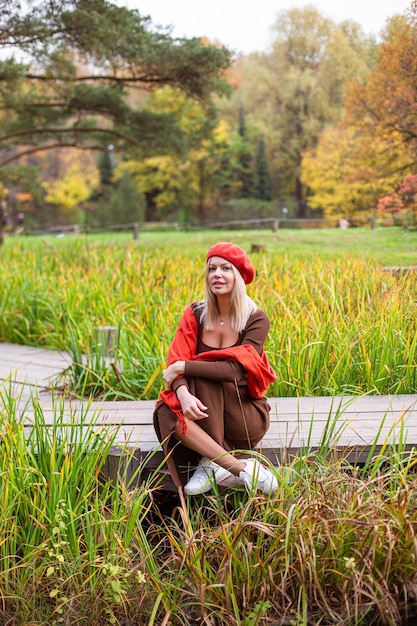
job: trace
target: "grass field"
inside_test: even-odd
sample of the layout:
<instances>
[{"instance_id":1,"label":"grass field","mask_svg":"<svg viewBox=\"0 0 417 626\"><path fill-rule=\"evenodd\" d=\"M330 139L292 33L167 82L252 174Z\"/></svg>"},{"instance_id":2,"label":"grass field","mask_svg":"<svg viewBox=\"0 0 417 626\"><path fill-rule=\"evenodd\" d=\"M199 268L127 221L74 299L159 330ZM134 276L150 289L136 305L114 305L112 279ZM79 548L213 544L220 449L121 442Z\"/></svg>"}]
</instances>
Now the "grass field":
<instances>
[{"instance_id":1,"label":"grass field","mask_svg":"<svg viewBox=\"0 0 417 626\"><path fill-rule=\"evenodd\" d=\"M162 232L143 230L136 245L142 247L160 249L172 248L181 249L191 248L196 252L203 252L211 245L219 241L234 241L250 252L252 244L264 244L267 252L299 257L319 255L323 259L333 258L347 253L361 259L368 259L384 266L415 265L417 261L417 232L397 227L385 228L353 228L345 230L336 229L281 229L275 232L264 230L240 231L236 230L192 231L186 233L178 231ZM123 244L132 243L132 233L116 232L85 236L86 241L96 241ZM57 238L53 236L41 237L41 240L53 245ZM39 237L25 237L28 245L35 244ZM12 245L12 239L8 239L5 246ZM70 235L60 241L70 241Z\"/></svg>"},{"instance_id":2,"label":"grass field","mask_svg":"<svg viewBox=\"0 0 417 626\"><path fill-rule=\"evenodd\" d=\"M63 625L102 626L410 626L416 622L417 500L416 453L405 449L405 432L394 449L388 443L369 457L363 467L351 466L340 449L333 455L330 442L322 441L318 451L306 449L277 472L280 488L273 496L249 495L241 488L211 492L183 502L162 500L156 475L133 490L125 467L120 467L120 482L107 482L100 471L116 435L111 425L83 427L83 414L68 418L56 402L54 427L46 427L41 407L34 397L34 417L29 437L6 384L0 385L0 624L10 626L56 626ZM397 277L382 270L383 266L414 265L417 234L397 229L334 231L143 234L138 243L128 235L52 238L8 238L0 252L0 340L62 348L71 351L76 361L70 381L73 393L133 398L156 396L161 385L160 369L183 307L202 294L202 273L206 248L219 240L233 240L249 250L253 243L266 245L264 252L251 255L258 273L249 291L272 318L267 352L280 377L271 393L285 394L416 392L416 278L413 272ZM116 359L120 375L114 377L95 345L95 328L101 324L115 325L120 331Z\"/></svg>"},{"instance_id":3,"label":"grass field","mask_svg":"<svg viewBox=\"0 0 417 626\"><path fill-rule=\"evenodd\" d=\"M143 233L138 242L128 234L8 239L0 253L5 270L0 278L1 293L0 340L69 350L75 363L66 381L67 388L80 395L103 395L107 398L157 398L162 386L161 369L182 310L190 302L202 297L204 260L207 248L219 239L232 240L251 252L252 244L265 245L264 251L251 254L257 276L247 291L271 318L271 330L266 349L279 378L269 392L278 396L378 393L413 393L417 390L415 304L417 297L417 285L414 271L399 277L382 269L387 266L413 265L417 246L417 233L396 228L381 229L257 231L253 232ZM118 328L117 373L114 367L107 367L97 342L97 327L108 325Z\"/></svg>"},{"instance_id":4,"label":"grass field","mask_svg":"<svg viewBox=\"0 0 417 626\"><path fill-rule=\"evenodd\" d=\"M323 258L333 258L345 253L362 258L366 258L386 266L397 265L414 265L417 258L417 232L398 227L374 228L354 228L342 230L336 228L310 229L280 229L275 232L268 230L252 230L242 231L238 230L194 231L185 232L179 231L161 232L143 229L135 245L158 248L183 247L191 247L198 252L200 247L205 248L218 241L233 241L250 251L252 244L265 244L268 252L301 255L319 255ZM96 241L126 245L133 241L132 233L118 231L80 236L90 242ZM74 238L74 235L61 236L51 235L24 237L25 245L31 246L40 241L52 246L57 242L67 242ZM6 237L4 247L10 247L23 238Z\"/></svg>"}]
</instances>

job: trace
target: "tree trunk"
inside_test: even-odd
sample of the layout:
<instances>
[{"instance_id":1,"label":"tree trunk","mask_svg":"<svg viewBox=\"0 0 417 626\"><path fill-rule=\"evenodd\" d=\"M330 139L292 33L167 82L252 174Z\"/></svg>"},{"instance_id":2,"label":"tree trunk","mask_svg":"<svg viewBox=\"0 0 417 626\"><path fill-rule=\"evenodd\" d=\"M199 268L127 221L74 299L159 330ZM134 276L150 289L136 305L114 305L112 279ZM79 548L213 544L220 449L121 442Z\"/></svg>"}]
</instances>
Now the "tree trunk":
<instances>
[{"instance_id":1,"label":"tree trunk","mask_svg":"<svg viewBox=\"0 0 417 626\"><path fill-rule=\"evenodd\" d=\"M204 165L200 162L198 167L199 169L199 186L198 199L197 210L198 220L200 224L204 223L206 214L205 207L205 195L206 197L205 186L206 183L205 178Z\"/></svg>"},{"instance_id":2,"label":"tree trunk","mask_svg":"<svg viewBox=\"0 0 417 626\"><path fill-rule=\"evenodd\" d=\"M3 243L3 235L4 217L4 211L1 200L0 202L0 247Z\"/></svg>"},{"instance_id":3,"label":"tree trunk","mask_svg":"<svg viewBox=\"0 0 417 626\"><path fill-rule=\"evenodd\" d=\"M303 194L303 186L301 181L298 175L295 180L295 188L296 186L295 192L296 200L298 208L297 213L297 217L301 219L308 217L307 213L308 209L307 204L304 199Z\"/></svg>"}]
</instances>

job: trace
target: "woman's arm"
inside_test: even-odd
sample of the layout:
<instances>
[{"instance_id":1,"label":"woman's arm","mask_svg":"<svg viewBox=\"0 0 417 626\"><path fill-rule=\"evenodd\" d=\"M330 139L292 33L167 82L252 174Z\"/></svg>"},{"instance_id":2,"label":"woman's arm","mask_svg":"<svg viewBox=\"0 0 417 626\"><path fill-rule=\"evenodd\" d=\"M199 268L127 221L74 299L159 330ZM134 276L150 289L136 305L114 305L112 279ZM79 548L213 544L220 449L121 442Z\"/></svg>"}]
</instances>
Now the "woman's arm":
<instances>
[{"instance_id":1,"label":"woman's arm","mask_svg":"<svg viewBox=\"0 0 417 626\"><path fill-rule=\"evenodd\" d=\"M239 384L246 384L247 380L246 372L243 366L236 361L218 360L220 361L204 361L204 354L202 354L202 360L195 361L188 360L184 362L184 376L194 378L205 378L211 380L219 380L227 382L231 382L235 381ZM263 312L259 310L250 316L248 323L245 329L242 344L251 345L261 354L270 326L270 322L268 316Z\"/></svg>"},{"instance_id":2,"label":"woman's arm","mask_svg":"<svg viewBox=\"0 0 417 626\"><path fill-rule=\"evenodd\" d=\"M182 411L185 417L193 421L197 421L206 418L208 415L206 411L207 407L195 396L191 394L186 385L181 385L177 390L176 394L181 406Z\"/></svg>"},{"instance_id":3,"label":"woman's arm","mask_svg":"<svg viewBox=\"0 0 417 626\"><path fill-rule=\"evenodd\" d=\"M185 360L178 360L167 367L163 372L163 377L164 381L168 387L171 387L173 382L178 378L183 376L185 371Z\"/></svg>"}]
</instances>

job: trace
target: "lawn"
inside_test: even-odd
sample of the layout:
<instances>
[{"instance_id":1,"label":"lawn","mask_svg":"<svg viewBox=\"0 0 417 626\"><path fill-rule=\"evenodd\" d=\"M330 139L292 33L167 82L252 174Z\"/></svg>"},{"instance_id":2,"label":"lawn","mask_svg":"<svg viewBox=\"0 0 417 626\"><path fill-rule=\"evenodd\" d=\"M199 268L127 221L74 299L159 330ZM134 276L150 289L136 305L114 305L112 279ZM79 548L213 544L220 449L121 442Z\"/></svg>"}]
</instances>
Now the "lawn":
<instances>
[{"instance_id":1,"label":"lawn","mask_svg":"<svg viewBox=\"0 0 417 626\"><path fill-rule=\"evenodd\" d=\"M268 230L238 230L182 231L160 232L143 227L139 240L135 245L144 248L164 249L169 248L190 248L195 251L203 251L217 241L234 241L250 252L252 244L262 244L266 246L266 253L272 252L280 254L295 256L318 255L324 259L334 258L345 253L363 259L369 259L383 266L414 265L417 260L417 232L399 227L353 228L342 230L337 228L309 229L280 229L275 232ZM127 245L134 240L131 232L110 232L83 236L87 242L104 242ZM63 244L75 237L71 235L63 237L50 235L39 237L24 237L27 246L35 245L40 241L48 245L56 245L60 240ZM15 239L6 237L5 247L13 246Z\"/></svg>"}]
</instances>

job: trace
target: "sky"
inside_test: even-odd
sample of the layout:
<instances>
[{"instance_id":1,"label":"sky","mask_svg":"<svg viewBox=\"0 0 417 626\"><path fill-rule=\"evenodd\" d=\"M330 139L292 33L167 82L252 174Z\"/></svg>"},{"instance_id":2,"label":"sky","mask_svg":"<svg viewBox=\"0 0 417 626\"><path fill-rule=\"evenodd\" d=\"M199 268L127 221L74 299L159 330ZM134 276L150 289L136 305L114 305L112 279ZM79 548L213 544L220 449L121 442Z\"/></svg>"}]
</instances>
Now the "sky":
<instances>
[{"instance_id":1,"label":"sky","mask_svg":"<svg viewBox=\"0 0 417 626\"><path fill-rule=\"evenodd\" d=\"M311 4L317 8L322 15L338 23L348 18L359 23L367 34L378 36L388 18L404 12L411 5L411 0L312 0L308 2L301 0L119 0L117 4L138 10L142 15L150 15L153 23L165 26L172 25L174 29L172 35L178 37L207 37L213 42L217 41L238 53L262 52L267 50L271 37L271 30L277 15L280 11Z\"/></svg>"}]
</instances>

